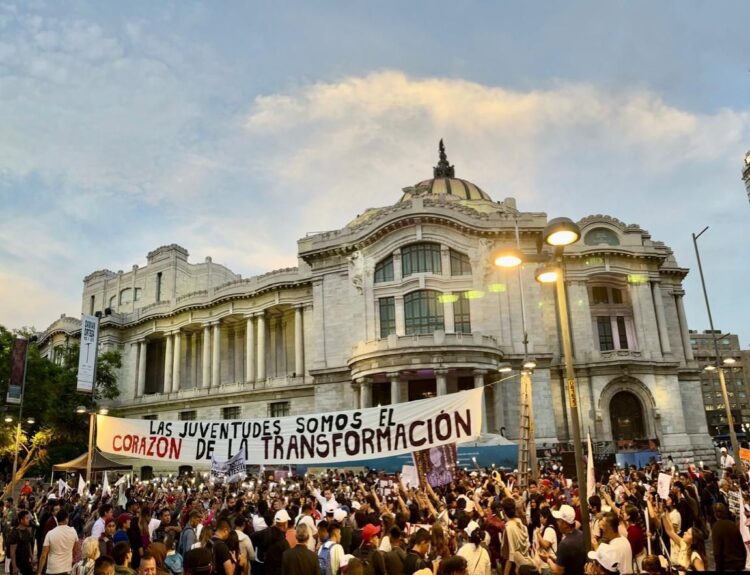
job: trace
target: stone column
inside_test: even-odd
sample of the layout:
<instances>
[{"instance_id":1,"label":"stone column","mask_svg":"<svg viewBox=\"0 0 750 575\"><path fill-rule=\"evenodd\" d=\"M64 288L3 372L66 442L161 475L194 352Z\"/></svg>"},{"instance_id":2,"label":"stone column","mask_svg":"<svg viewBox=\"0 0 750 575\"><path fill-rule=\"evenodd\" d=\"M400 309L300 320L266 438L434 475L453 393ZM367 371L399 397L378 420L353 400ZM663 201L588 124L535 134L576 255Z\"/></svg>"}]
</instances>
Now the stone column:
<instances>
[{"instance_id":1,"label":"stone column","mask_svg":"<svg viewBox=\"0 0 750 575\"><path fill-rule=\"evenodd\" d=\"M405 324L404 301L403 295L397 295L394 297L395 317L395 326L396 334L400 336L405 336Z\"/></svg>"},{"instance_id":2,"label":"stone column","mask_svg":"<svg viewBox=\"0 0 750 575\"><path fill-rule=\"evenodd\" d=\"M658 281L652 281L651 284L653 301L654 301L657 323L658 332L663 354L671 354L671 347L669 339L668 328L665 315L664 306L660 284Z\"/></svg>"},{"instance_id":3,"label":"stone column","mask_svg":"<svg viewBox=\"0 0 750 575\"><path fill-rule=\"evenodd\" d=\"M202 360L202 374L201 387L206 388L210 387L211 369L211 326L207 324L203 326L202 353L203 351Z\"/></svg>"},{"instance_id":4,"label":"stone column","mask_svg":"<svg viewBox=\"0 0 750 575\"><path fill-rule=\"evenodd\" d=\"M170 393L172 384L173 355L172 340L172 334L168 333L165 337L166 344L165 357L165 364L163 388L162 393Z\"/></svg>"},{"instance_id":5,"label":"stone column","mask_svg":"<svg viewBox=\"0 0 750 575\"><path fill-rule=\"evenodd\" d=\"M245 340L246 350L246 360L245 379L248 383L255 381L255 365L256 361L255 350L255 322L253 316L248 316L246 319L246 336Z\"/></svg>"},{"instance_id":6,"label":"stone column","mask_svg":"<svg viewBox=\"0 0 750 575\"><path fill-rule=\"evenodd\" d=\"M444 328L446 333L455 333L455 326L454 307L452 293L448 292L443 294L444 322Z\"/></svg>"},{"instance_id":7,"label":"stone column","mask_svg":"<svg viewBox=\"0 0 750 575\"><path fill-rule=\"evenodd\" d=\"M141 340L139 343L138 375L138 379L137 396L143 396L145 392L146 374L147 346L146 340Z\"/></svg>"},{"instance_id":8,"label":"stone column","mask_svg":"<svg viewBox=\"0 0 750 575\"><path fill-rule=\"evenodd\" d=\"M234 334L234 380L237 384L245 381L243 374L243 342L241 337L241 333L239 325L235 327Z\"/></svg>"},{"instance_id":9,"label":"stone column","mask_svg":"<svg viewBox=\"0 0 750 575\"><path fill-rule=\"evenodd\" d=\"M677 307L678 318L680 326L680 332L682 340L684 352L685 360L689 362L694 360L693 352L690 341L688 326L683 301L684 291L675 291L674 293Z\"/></svg>"},{"instance_id":10,"label":"stone column","mask_svg":"<svg viewBox=\"0 0 750 575\"><path fill-rule=\"evenodd\" d=\"M173 369L172 392L179 391L181 384L181 343L182 335L179 330L174 333L174 350Z\"/></svg>"},{"instance_id":11,"label":"stone column","mask_svg":"<svg viewBox=\"0 0 750 575\"><path fill-rule=\"evenodd\" d=\"M131 364L133 367L133 376L132 380L133 384L133 397L138 398L138 358L139 350L140 346L138 341L131 343L130 351L131 357Z\"/></svg>"},{"instance_id":12,"label":"stone column","mask_svg":"<svg viewBox=\"0 0 750 575\"><path fill-rule=\"evenodd\" d=\"M261 312L258 317L257 324L258 331L257 352L257 381L264 381L266 378L266 324L265 312Z\"/></svg>"},{"instance_id":13,"label":"stone column","mask_svg":"<svg viewBox=\"0 0 750 575\"><path fill-rule=\"evenodd\" d=\"M304 373L305 369L304 364L304 349L303 326L303 308L300 306L295 309L295 373L297 377L304 377Z\"/></svg>"},{"instance_id":14,"label":"stone column","mask_svg":"<svg viewBox=\"0 0 750 575\"><path fill-rule=\"evenodd\" d=\"M212 364L211 379L211 387L218 387L220 384L220 377L221 373L220 368L221 367L220 360L220 350L221 325L218 321L213 324L213 344L211 366Z\"/></svg>"},{"instance_id":15,"label":"stone column","mask_svg":"<svg viewBox=\"0 0 750 575\"><path fill-rule=\"evenodd\" d=\"M360 409L368 408L372 406L372 380L369 378L360 378L357 380L360 385Z\"/></svg>"},{"instance_id":16,"label":"stone column","mask_svg":"<svg viewBox=\"0 0 750 575\"><path fill-rule=\"evenodd\" d=\"M630 299L633 309L634 329L635 327L637 349L641 351L644 357L651 357L647 342L646 331L643 320L642 303L636 285L630 284L628 288Z\"/></svg>"},{"instance_id":17,"label":"stone column","mask_svg":"<svg viewBox=\"0 0 750 575\"><path fill-rule=\"evenodd\" d=\"M191 360L190 367L192 388L199 388L198 375L198 333L194 332L190 337L191 349Z\"/></svg>"},{"instance_id":18,"label":"stone column","mask_svg":"<svg viewBox=\"0 0 750 575\"><path fill-rule=\"evenodd\" d=\"M436 378L436 396L442 396L447 394L447 379L448 369L435 369L434 371Z\"/></svg>"},{"instance_id":19,"label":"stone column","mask_svg":"<svg viewBox=\"0 0 750 575\"><path fill-rule=\"evenodd\" d=\"M483 393L482 404L482 433L486 433L488 429L487 410L487 404L486 389ZM473 371L474 379L474 388L480 388L484 386L484 376L489 372L486 370L477 369Z\"/></svg>"},{"instance_id":20,"label":"stone column","mask_svg":"<svg viewBox=\"0 0 750 575\"><path fill-rule=\"evenodd\" d=\"M442 275L450 277L451 276L450 257L450 247L443 245L441 247L441 259Z\"/></svg>"},{"instance_id":21,"label":"stone column","mask_svg":"<svg viewBox=\"0 0 750 575\"><path fill-rule=\"evenodd\" d=\"M391 389L391 405L397 404L401 402L401 387L400 372L391 372L386 375L390 379Z\"/></svg>"}]
</instances>

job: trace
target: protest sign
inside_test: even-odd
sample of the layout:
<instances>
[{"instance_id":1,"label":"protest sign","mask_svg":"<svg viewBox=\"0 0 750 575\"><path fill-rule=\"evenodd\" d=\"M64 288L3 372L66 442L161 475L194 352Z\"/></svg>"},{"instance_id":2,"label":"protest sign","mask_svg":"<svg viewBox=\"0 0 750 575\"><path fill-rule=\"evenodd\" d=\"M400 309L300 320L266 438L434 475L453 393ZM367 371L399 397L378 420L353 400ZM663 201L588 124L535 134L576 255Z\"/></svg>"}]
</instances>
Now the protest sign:
<instances>
[{"instance_id":1,"label":"protest sign","mask_svg":"<svg viewBox=\"0 0 750 575\"><path fill-rule=\"evenodd\" d=\"M453 481L453 475L456 467L457 453L457 449L455 444L433 447L429 449L416 451L412 454L415 465L420 478L420 482L425 481L432 487L436 487L446 485Z\"/></svg>"},{"instance_id":2,"label":"protest sign","mask_svg":"<svg viewBox=\"0 0 750 575\"><path fill-rule=\"evenodd\" d=\"M744 515L741 514L742 502L742 496L740 491L727 491L727 505L730 512L736 518L740 518Z\"/></svg>"},{"instance_id":3,"label":"protest sign","mask_svg":"<svg viewBox=\"0 0 750 575\"><path fill-rule=\"evenodd\" d=\"M672 475L664 473L659 473L657 487L657 494L662 500L666 500L669 496L672 477Z\"/></svg>"},{"instance_id":4,"label":"protest sign","mask_svg":"<svg viewBox=\"0 0 750 575\"><path fill-rule=\"evenodd\" d=\"M76 391L92 393L95 379L98 342L99 318L91 315L83 315L82 320L79 357L79 363L77 377L77 386Z\"/></svg>"},{"instance_id":5,"label":"protest sign","mask_svg":"<svg viewBox=\"0 0 750 575\"><path fill-rule=\"evenodd\" d=\"M739 448L739 459L747 463L750 463L750 449L744 448Z\"/></svg>"},{"instance_id":6,"label":"protest sign","mask_svg":"<svg viewBox=\"0 0 750 575\"><path fill-rule=\"evenodd\" d=\"M240 451L226 461L220 461L213 457L211 464L211 479L215 482L219 483L224 482L230 483L243 480L246 475L246 470L244 452Z\"/></svg>"},{"instance_id":7,"label":"protest sign","mask_svg":"<svg viewBox=\"0 0 750 575\"><path fill-rule=\"evenodd\" d=\"M186 421L167 421L126 419L97 415L97 448L105 453L159 461L173 461L185 465L211 461L214 456L227 457L242 451L245 460L253 464L275 464L279 465L346 462L407 454L418 450L475 440L481 434L483 387L435 398L402 403L388 406L337 412L252 420Z\"/></svg>"},{"instance_id":8,"label":"protest sign","mask_svg":"<svg viewBox=\"0 0 750 575\"><path fill-rule=\"evenodd\" d=\"M402 485L404 489L408 489L410 487L419 488L419 476L416 467L412 465L403 465L400 478Z\"/></svg>"}]
</instances>

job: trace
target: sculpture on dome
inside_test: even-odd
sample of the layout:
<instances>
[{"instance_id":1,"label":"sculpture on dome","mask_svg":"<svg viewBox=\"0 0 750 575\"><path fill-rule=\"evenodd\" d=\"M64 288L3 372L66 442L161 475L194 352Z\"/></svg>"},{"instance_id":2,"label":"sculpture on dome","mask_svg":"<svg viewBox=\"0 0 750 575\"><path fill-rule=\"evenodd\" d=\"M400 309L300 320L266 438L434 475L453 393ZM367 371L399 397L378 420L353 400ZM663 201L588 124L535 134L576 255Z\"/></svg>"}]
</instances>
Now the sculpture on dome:
<instances>
[{"instance_id":1,"label":"sculpture on dome","mask_svg":"<svg viewBox=\"0 0 750 575\"><path fill-rule=\"evenodd\" d=\"M433 178L455 178L455 171L454 166L449 164L445 150L443 140L441 137L439 144L439 160L438 165L433 168Z\"/></svg>"}]
</instances>

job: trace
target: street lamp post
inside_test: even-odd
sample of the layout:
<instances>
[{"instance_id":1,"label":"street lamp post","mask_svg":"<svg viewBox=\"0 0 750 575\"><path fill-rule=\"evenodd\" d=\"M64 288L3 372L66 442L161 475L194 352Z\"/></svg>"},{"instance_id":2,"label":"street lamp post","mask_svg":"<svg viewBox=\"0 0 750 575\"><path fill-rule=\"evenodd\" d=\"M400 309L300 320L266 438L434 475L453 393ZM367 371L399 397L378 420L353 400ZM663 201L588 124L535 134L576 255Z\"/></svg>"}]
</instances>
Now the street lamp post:
<instances>
[{"instance_id":1,"label":"street lamp post","mask_svg":"<svg viewBox=\"0 0 750 575\"><path fill-rule=\"evenodd\" d=\"M536 276L541 283L550 283L554 281L556 285L557 302L564 357L566 384L572 428L577 480L578 485L582 527L586 549L590 549L591 544L587 492L587 481L586 470L583 464L583 454L580 423L578 409L578 395L573 363L571 337L562 263L562 252L565 246L575 243L580 237L581 233L579 227L568 218L557 218L550 220L544 231L544 241L548 244L555 247L560 259L559 267L547 267L539 269Z\"/></svg>"},{"instance_id":2,"label":"street lamp post","mask_svg":"<svg viewBox=\"0 0 750 575\"><path fill-rule=\"evenodd\" d=\"M728 396L724 374L723 363L719 351L718 342L715 331L703 272L697 240L704 232L708 230L708 225L697 234L693 233L692 236L704 297L709 323L714 345L715 355L715 367L718 371L720 386L724 403L732 448L733 454L735 458L739 458L739 446L734 426L734 420Z\"/></svg>"}]
</instances>

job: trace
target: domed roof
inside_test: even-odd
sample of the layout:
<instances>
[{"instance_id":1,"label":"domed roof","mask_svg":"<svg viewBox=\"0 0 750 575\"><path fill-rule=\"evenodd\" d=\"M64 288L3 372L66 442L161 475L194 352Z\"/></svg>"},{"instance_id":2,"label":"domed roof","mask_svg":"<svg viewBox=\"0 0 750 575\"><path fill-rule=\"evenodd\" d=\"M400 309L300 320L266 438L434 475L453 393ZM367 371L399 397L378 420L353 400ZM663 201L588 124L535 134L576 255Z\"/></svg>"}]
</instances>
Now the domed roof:
<instances>
[{"instance_id":1,"label":"domed roof","mask_svg":"<svg viewBox=\"0 0 750 575\"><path fill-rule=\"evenodd\" d=\"M492 201L489 195L472 182L455 177L455 167L449 164L442 138L439 144L439 164L433 168L433 178L419 182L415 186L404 188L400 202L409 201L414 197L427 194L442 195L459 200L479 200Z\"/></svg>"}]
</instances>

